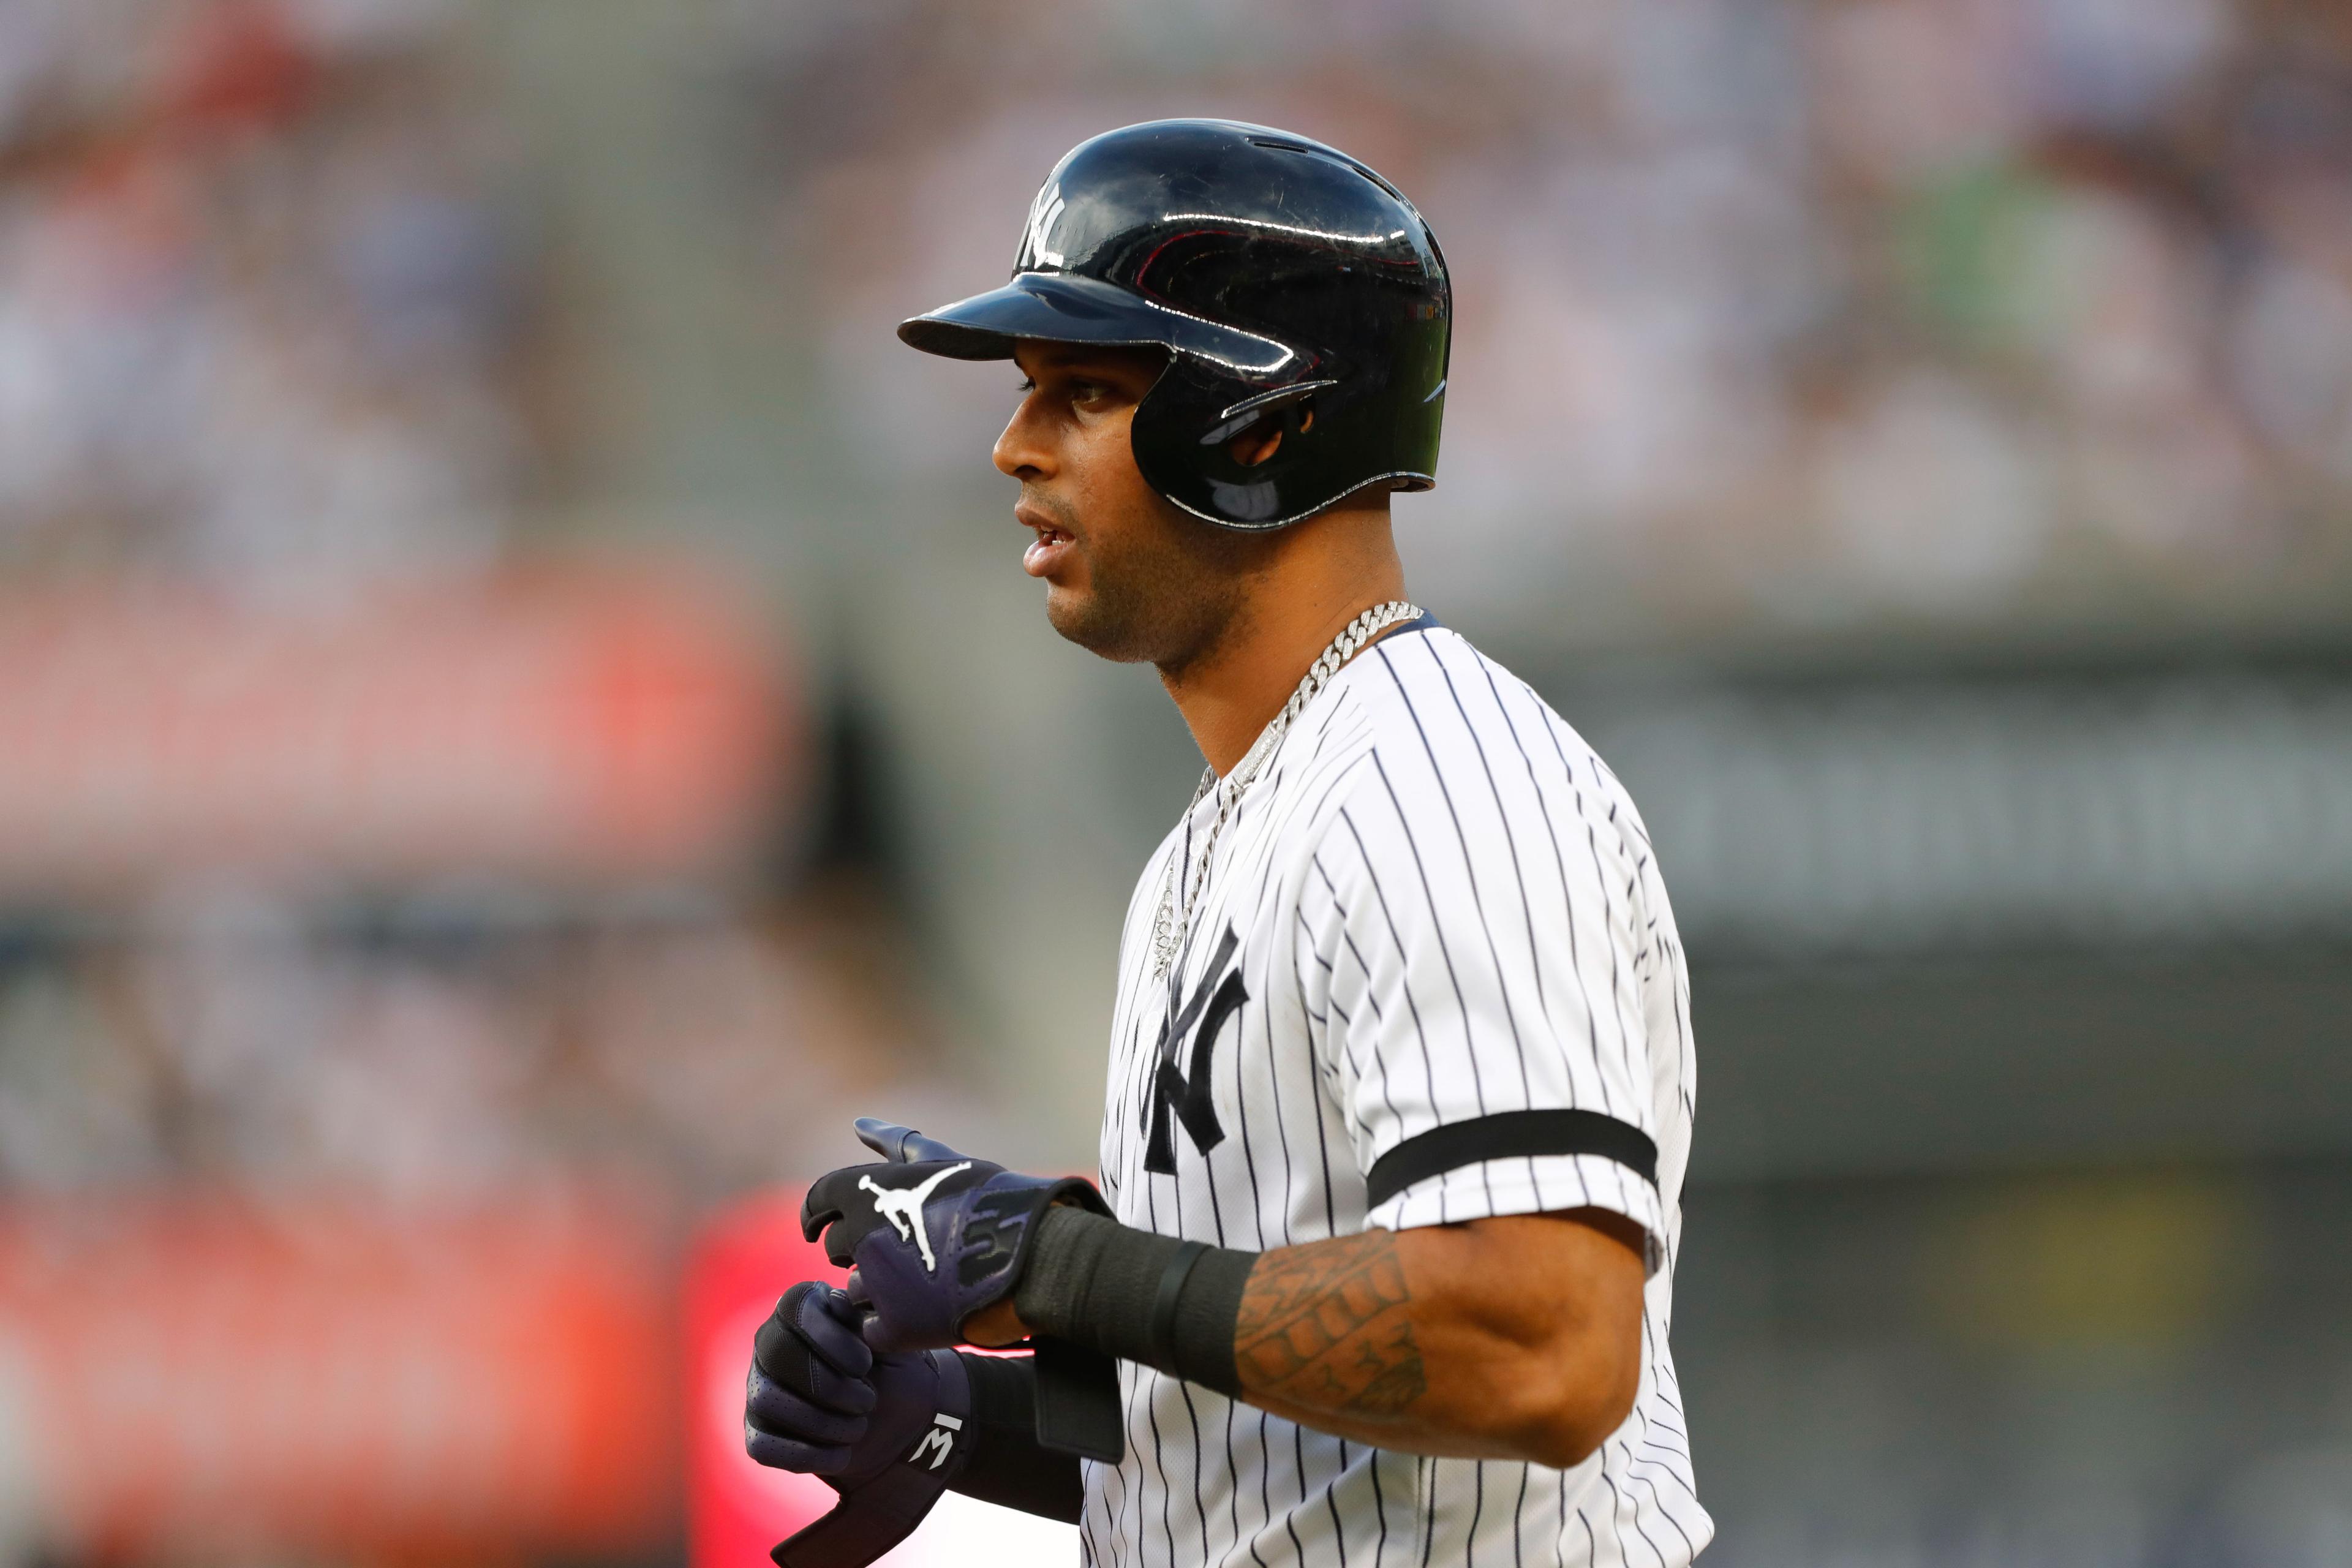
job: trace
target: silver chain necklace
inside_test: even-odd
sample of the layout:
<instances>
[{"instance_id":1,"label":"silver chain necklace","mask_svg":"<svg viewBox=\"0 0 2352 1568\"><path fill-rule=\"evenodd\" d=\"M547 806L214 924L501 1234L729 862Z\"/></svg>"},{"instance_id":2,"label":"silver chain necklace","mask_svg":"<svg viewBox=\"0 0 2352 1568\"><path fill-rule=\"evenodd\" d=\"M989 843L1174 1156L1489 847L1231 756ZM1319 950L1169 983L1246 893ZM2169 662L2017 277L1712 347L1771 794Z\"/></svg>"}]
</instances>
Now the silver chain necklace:
<instances>
[{"instance_id":1,"label":"silver chain necklace","mask_svg":"<svg viewBox=\"0 0 2352 1568\"><path fill-rule=\"evenodd\" d=\"M1171 855L1153 926L1154 982L1163 978L1187 939L1195 903L1206 881L1215 845L1232 812L1301 711L1342 668L1370 640L1394 625L1421 617L1423 610L1406 601L1390 601L1368 609L1349 623L1315 660L1278 715L1265 728L1241 761L1220 781L1213 769L1206 770L1187 811L1187 816L1213 788L1218 793L1218 807L1179 895L1182 855Z\"/></svg>"}]
</instances>

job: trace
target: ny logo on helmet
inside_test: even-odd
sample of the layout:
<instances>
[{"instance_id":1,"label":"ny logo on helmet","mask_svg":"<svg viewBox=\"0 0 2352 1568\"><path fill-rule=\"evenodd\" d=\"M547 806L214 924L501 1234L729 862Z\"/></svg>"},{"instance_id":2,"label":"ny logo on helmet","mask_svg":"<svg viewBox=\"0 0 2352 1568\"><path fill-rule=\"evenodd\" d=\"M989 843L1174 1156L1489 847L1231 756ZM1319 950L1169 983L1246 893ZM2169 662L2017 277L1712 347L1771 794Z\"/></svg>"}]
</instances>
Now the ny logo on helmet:
<instances>
[{"instance_id":1,"label":"ny logo on helmet","mask_svg":"<svg viewBox=\"0 0 2352 1568\"><path fill-rule=\"evenodd\" d=\"M1034 268L1062 268L1066 265L1065 257L1060 251L1048 247L1052 232L1066 208L1058 181L1050 183L1039 191L1032 205L1024 231L1022 255L1015 270L1024 270Z\"/></svg>"}]
</instances>

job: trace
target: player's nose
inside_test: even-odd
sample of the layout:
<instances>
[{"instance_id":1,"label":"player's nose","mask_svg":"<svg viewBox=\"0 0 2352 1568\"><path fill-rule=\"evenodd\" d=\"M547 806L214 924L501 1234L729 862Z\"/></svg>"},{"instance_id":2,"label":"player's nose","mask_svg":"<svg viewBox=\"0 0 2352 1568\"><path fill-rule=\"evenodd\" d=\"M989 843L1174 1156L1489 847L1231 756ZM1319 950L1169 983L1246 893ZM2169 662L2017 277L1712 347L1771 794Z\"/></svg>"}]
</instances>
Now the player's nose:
<instances>
[{"instance_id":1,"label":"player's nose","mask_svg":"<svg viewBox=\"0 0 2352 1568\"><path fill-rule=\"evenodd\" d=\"M1059 468L1046 437L1046 425L1036 391L1026 394L992 448L992 460L1003 474L1027 481L1050 479Z\"/></svg>"}]
</instances>

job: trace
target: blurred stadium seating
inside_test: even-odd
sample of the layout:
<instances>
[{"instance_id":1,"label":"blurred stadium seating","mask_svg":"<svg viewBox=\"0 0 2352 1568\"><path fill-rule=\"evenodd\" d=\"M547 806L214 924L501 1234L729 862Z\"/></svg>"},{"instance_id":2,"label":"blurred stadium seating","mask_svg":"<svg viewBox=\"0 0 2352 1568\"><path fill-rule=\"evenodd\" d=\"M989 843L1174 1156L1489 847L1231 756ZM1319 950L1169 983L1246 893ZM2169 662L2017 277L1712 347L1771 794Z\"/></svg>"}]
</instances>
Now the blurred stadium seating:
<instances>
[{"instance_id":1,"label":"blurred stadium seating","mask_svg":"<svg viewBox=\"0 0 2352 1568\"><path fill-rule=\"evenodd\" d=\"M1002 275L1036 179L1080 135L1166 112L1235 114L1348 145L1422 202L1454 263L1461 309L1441 489L1398 509L1417 595L1531 679L1598 743L1643 804L1686 930L1705 1073L1677 1333L1722 1568L2342 1564L2352 1552L2352 12L2319 0L0 0L0 1563L677 1562L708 1346L677 1352L681 1282L762 1200L846 1153L845 1119L882 1110L1021 1162L1089 1164L1117 911L1199 764L1148 676L1081 659L1042 625L986 449L1009 378L899 352L892 323ZM160 1384L170 1415L147 1440L136 1394Z\"/></svg>"}]
</instances>

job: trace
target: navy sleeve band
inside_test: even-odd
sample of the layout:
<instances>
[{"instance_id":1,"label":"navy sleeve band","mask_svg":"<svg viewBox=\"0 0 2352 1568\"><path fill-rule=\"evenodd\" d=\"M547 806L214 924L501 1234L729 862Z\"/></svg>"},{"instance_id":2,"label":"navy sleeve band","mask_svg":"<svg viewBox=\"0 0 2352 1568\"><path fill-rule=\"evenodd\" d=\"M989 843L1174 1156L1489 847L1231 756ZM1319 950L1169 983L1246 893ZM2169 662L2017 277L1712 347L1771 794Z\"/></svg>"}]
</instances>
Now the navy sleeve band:
<instances>
[{"instance_id":1,"label":"navy sleeve band","mask_svg":"<svg viewBox=\"0 0 2352 1568\"><path fill-rule=\"evenodd\" d=\"M1013 1297L1020 1316L1034 1331L1146 1365L1234 1396L1240 1393L1234 1343L1242 1292L1258 1254L1160 1236L1063 1205L1041 1215L1030 1261Z\"/></svg>"},{"instance_id":2,"label":"navy sleeve band","mask_svg":"<svg viewBox=\"0 0 2352 1568\"><path fill-rule=\"evenodd\" d=\"M1656 1185L1657 1150L1653 1139L1630 1124L1598 1112L1581 1110L1534 1110L1497 1113L1468 1121L1444 1124L1402 1141L1377 1159L1368 1177L1370 1203L1376 1207L1418 1182L1485 1161L1535 1156L1587 1154L1607 1157Z\"/></svg>"},{"instance_id":3,"label":"navy sleeve band","mask_svg":"<svg viewBox=\"0 0 2352 1568\"><path fill-rule=\"evenodd\" d=\"M1185 1239L1163 1264L1156 1289L1150 1321L1151 1364L1172 1368L1177 1363L1177 1323L1179 1304L1183 1289L1195 1266L1209 1250L1207 1244Z\"/></svg>"}]
</instances>

